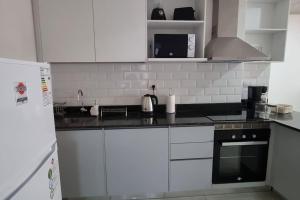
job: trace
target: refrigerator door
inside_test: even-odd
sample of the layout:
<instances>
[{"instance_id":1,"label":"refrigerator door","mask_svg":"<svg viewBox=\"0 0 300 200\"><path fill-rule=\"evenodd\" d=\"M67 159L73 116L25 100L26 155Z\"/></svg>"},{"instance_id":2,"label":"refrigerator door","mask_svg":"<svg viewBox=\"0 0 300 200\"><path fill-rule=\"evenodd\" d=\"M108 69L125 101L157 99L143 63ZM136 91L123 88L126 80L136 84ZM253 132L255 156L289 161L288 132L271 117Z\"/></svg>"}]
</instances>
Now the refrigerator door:
<instances>
[{"instance_id":1,"label":"refrigerator door","mask_svg":"<svg viewBox=\"0 0 300 200\"><path fill-rule=\"evenodd\" d=\"M44 63L37 63L27 62L5 59L0 59L0 124L0 164L0 199L15 190L17 185L24 181L45 155L56 141L54 122L52 99L52 94L50 68L48 64Z\"/></svg>"},{"instance_id":2,"label":"refrigerator door","mask_svg":"<svg viewBox=\"0 0 300 200\"><path fill-rule=\"evenodd\" d=\"M51 151L49 155L45 157L45 159L40 164L37 168L34 173L31 174L18 190L11 194L10 199L15 200L62 200L60 185L59 171L57 151L53 148L56 151Z\"/></svg>"}]
</instances>

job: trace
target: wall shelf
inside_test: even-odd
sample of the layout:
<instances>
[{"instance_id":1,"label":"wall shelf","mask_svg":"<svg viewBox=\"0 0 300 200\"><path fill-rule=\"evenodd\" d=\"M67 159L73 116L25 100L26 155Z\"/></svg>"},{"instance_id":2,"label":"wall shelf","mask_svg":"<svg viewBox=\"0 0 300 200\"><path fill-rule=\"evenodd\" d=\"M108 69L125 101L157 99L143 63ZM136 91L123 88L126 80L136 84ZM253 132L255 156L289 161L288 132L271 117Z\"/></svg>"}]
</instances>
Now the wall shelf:
<instances>
[{"instance_id":1,"label":"wall shelf","mask_svg":"<svg viewBox=\"0 0 300 200\"><path fill-rule=\"evenodd\" d=\"M174 29L172 28L179 29L185 29L196 28L200 26L204 25L204 21L197 20L191 21L187 21L169 20L147 20L148 28L159 29L163 28L168 29Z\"/></svg>"},{"instance_id":2,"label":"wall shelf","mask_svg":"<svg viewBox=\"0 0 300 200\"><path fill-rule=\"evenodd\" d=\"M245 15L244 34L244 40L265 54L270 57L272 62L280 62L284 61L287 31L290 0L247 0L245 5L245 9L244 11Z\"/></svg>"},{"instance_id":3,"label":"wall shelf","mask_svg":"<svg viewBox=\"0 0 300 200\"><path fill-rule=\"evenodd\" d=\"M278 32L284 32L288 30L286 29L265 29L262 28L258 29L247 29L245 32L247 33L245 34L250 33L255 33L259 34L260 33L264 34L264 33L268 34L272 34Z\"/></svg>"},{"instance_id":4,"label":"wall shelf","mask_svg":"<svg viewBox=\"0 0 300 200\"><path fill-rule=\"evenodd\" d=\"M148 62L207 62L207 58L148 58Z\"/></svg>"},{"instance_id":5,"label":"wall shelf","mask_svg":"<svg viewBox=\"0 0 300 200\"><path fill-rule=\"evenodd\" d=\"M147 25L148 59L149 62L202 62L208 60L204 58L204 51L206 39L206 23L207 15L206 17L207 7L207 0L147 0ZM154 34L195 34L196 38L195 47L195 58L154 58L153 48ZM195 20L183 21L185 20L173 20L174 9L180 7L193 7L195 11ZM159 7L164 9L165 15L167 20L151 20L151 14L153 9Z\"/></svg>"}]
</instances>

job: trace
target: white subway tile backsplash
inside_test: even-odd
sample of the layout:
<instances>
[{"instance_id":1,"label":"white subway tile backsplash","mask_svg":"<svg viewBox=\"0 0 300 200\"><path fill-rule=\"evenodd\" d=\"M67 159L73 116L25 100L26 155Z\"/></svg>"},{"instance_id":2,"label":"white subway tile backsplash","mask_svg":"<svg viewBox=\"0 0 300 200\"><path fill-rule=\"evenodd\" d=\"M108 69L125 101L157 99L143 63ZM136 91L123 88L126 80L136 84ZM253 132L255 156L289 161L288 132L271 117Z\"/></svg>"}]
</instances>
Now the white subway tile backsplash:
<instances>
[{"instance_id":1,"label":"white subway tile backsplash","mask_svg":"<svg viewBox=\"0 0 300 200\"><path fill-rule=\"evenodd\" d=\"M204 94L204 88L191 88L190 90L189 88L188 94L192 96L203 96Z\"/></svg>"},{"instance_id":2,"label":"white subway tile backsplash","mask_svg":"<svg viewBox=\"0 0 300 200\"><path fill-rule=\"evenodd\" d=\"M164 70L164 66L160 64L149 64L148 67L149 67L149 71L152 72L163 72Z\"/></svg>"},{"instance_id":3,"label":"white subway tile backsplash","mask_svg":"<svg viewBox=\"0 0 300 200\"><path fill-rule=\"evenodd\" d=\"M152 72L125 72L125 79L128 80L143 80L156 79L156 73Z\"/></svg>"},{"instance_id":4,"label":"white subway tile backsplash","mask_svg":"<svg viewBox=\"0 0 300 200\"><path fill-rule=\"evenodd\" d=\"M220 72L208 72L204 74L204 78L207 80L214 80L219 79L221 75Z\"/></svg>"},{"instance_id":5,"label":"white subway tile backsplash","mask_svg":"<svg viewBox=\"0 0 300 200\"><path fill-rule=\"evenodd\" d=\"M220 88L220 94L223 95L234 95L235 93L235 88L226 87L224 88Z\"/></svg>"},{"instance_id":6,"label":"white subway tile backsplash","mask_svg":"<svg viewBox=\"0 0 300 200\"><path fill-rule=\"evenodd\" d=\"M206 73L202 72L190 72L189 75L189 79L192 80L199 80L204 79L204 74Z\"/></svg>"},{"instance_id":7,"label":"white subway tile backsplash","mask_svg":"<svg viewBox=\"0 0 300 200\"><path fill-rule=\"evenodd\" d=\"M226 102L229 103L237 103L241 102L241 95L227 95L226 98Z\"/></svg>"},{"instance_id":8,"label":"white subway tile backsplash","mask_svg":"<svg viewBox=\"0 0 300 200\"><path fill-rule=\"evenodd\" d=\"M196 96L181 96L181 101L179 101L183 104L191 104L196 103Z\"/></svg>"},{"instance_id":9,"label":"white subway tile backsplash","mask_svg":"<svg viewBox=\"0 0 300 200\"><path fill-rule=\"evenodd\" d=\"M172 74L168 72L158 72L157 75L157 80L171 80L172 78Z\"/></svg>"},{"instance_id":10,"label":"white subway tile backsplash","mask_svg":"<svg viewBox=\"0 0 300 200\"><path fill-rule=\"evenodd\" d=\"M197 68L198 71L201 72L212 72L212 64L210 64L204 63L206 64L202 63L198 63Z\"/></svg>"},{"instance_id":11,"label":"white subway tile backsplash","mask_svg":"<svg viewBox=\"0 0 300 200\"><path fill-rule=\"evenodd\" d=\"M199 104L204 103L211 103L211 96L197 96L196 98L196 102L194 103L201 103Z\"/></svg>"},{"instance_id":12,"label":"white subway tile backsplash","mask_svg":"<svg viewBox=\"0 0 300 200\"><path fill-rule=\"evenodd\" d=\"M205 88L205 95L219 95L220 91L220 89L218 88Z\"/></svg>"},{"instance_id":13,"label":"white subway tile backsplash","mask_svg":"<svg viewBox=\"0 0 300 200\"><path fill-rule=\"evenodd\" d=\"M132 83L131 87L137 89L147 89L148 87L148 81L146 80L138 80L130 82Z\"/></svg>"},{"instance_id":14,"label":"white subway tile backsplash","mask_svg":"<svg viewBox=\"0 0 300 200\"><path fill-rule=\"evenodd\" d=\"M113 80L117 80L115 81L119 80L123 80L124 78L124 73L120 72L111 72L113 73L109 73L107 74L108 78L108 79Z\"/></svg>"},{"instance_id":15,"label":"white subway tile backsplash","mask_svg":"<svg viewBox=\"0 0 300 200\"><path fill-rule=\"evenodd\" d=\"M172 75L172 79L175 80L183 80L188 79L188 73L186 72L173 72Z\"/></svg>"},{"instance_id":16,"label":"white subway tile backsplash","mask_svg":"<svg viewBox=\"0 0 300 200\"><path fill-rule=\"evenodd\" d=\"M130 72L131 70L131 66L127 64L115 64L114 67L114 71L117 72Z\"/></svg>"},{"instance_id":17,"label":"white subway tile backsplash","mask_svg":"<svg viewBox=\"0 0 300 200\"><path fill-rule=\"evenodd\" d=\"M114 65L112 64L98 64L98 71L101 72L113 72L114 70ZM86 68L81 68L84 70L89 70L88 66L84 67Z\"/></svg>"},{"instance_id":18,"label":"white subway tile backsplash","mask_svg":"<svg viewBox=\"0 0 300 200\"><path fill-rule=\"evenodd\" d=\"M240 79L229 79L231 80L227 80L228 85L229 87L236 86L242 86L242 80Z\"/></svg>"},{"instance_id":19,"label":"white subway tile backsplash","mask_svg":"<svg viewBox=\"0 0 300 200\"><path fill-rule=\"evenodd\" d=\"M115 81L115 88L117 88L126 89L131 87L131 81L125 80L121 80L119 81Z\"/></svg>"},{"instance_id":20,"label":"white subway tile backsplash","mask_svg":"<svg viewBox=\"0 0 300 200\"><path fill-rule=\"evenodd\" d=\"M219 79L221 80L213 80L212 82L214 87L227 87L227 80Z\"/></svg>"},{"instance_id":21,"label":"white subway tile backsplash","mask_svg":"<svg viewBox=\"0 0 300 200\"><path fill-rule=\"evenodd\" d=\"M180 86L180 82L175 80L166 80L165 83L165 88L179 88Z\"/></svg>"},{"instance_id":22,"label":"white subway tile backsplash","mask_svg":"<svg viewBox=\"0 0 300 200\"><path fill-rule=\"evenodd\" d=\"M195 63L185 63L181 65L181 71L186 72L192 72L197 71L197 64Z\"/></svg>"},{"instance_id":23,"label":"white subway tile backsplash","mask_svg":"<svg viewBox=\"0 0 300 200\"><path fill-rule=\"evenodd\" d=\"M152 93L150 89L151 85L156 84L156 94L158 95L160 104L164 104L170 88L173 88L173 92L176 96L176 103L211 103L240 102L241 98L247 98L247 87L250 85L268 85L270 72L270 65L263 63L239 64L241 63L218 63L214 64L210 63L149 63L147 64L141 63L69 63L67 64L52 64L53 84L54 100L58 102L66 102L70 105L77 105L77 93L78 89L83 89L84 93L84 103L92 105L96 98L101 105L135 105L140 104L141 96L147 93Z\"/></svg>"},{"instance_id":24,"label":"white subway tile backsplash","mask_svg":"<svg viewBox=\"0 0 300 200\"><path fill-rule=\"evenodd\" d=\"M182 80L181 83L180 87L183 88L196 88L196 80Z\"/></svg>"},{"instance_id":25,"label":"white subway tile backsplash","mask_svg":"<svg viewBox=\"0 0 300 200\"><path fill-rule=\"evenodd\" d=\"M226 95L215 95L211 97L213 98L212 99L211 102L214 103L222 103L226 102Z\"/></svg>"},{"instance_id":26,"label":"white subway tile backsplash","mask_svg":"<svg viewBox=\"0 0 300 200\"><path fill-rule=\"evenodd\" d=\"M164 71L167 72L171 72L180 71L181 67L181 64L177 63L167 63L169 64L165 64L164 67Z\"/></svg>"},{"instance_id":27,"label":"white subway tile backsplash","mask_svg":"<svg viewBox=\"0 0 300 200\"><path fill-rule=\"evenodd\" d=\"M227 72L228 70L228 64L226 63L217 63L213 64L213 66L212 71L217 72Z\"/></svg>"},{"instance_id":28,"label":"white subway tile backsplash","mask_svg":"<svg viewBox=\"0 0 300 200\"><path fill-rule=\"evenodd\" d=\"M131 67L131 71L134 72L144 72L148 71L148 65L144 64L132 64Z\"/></svg>"}]
</instances>

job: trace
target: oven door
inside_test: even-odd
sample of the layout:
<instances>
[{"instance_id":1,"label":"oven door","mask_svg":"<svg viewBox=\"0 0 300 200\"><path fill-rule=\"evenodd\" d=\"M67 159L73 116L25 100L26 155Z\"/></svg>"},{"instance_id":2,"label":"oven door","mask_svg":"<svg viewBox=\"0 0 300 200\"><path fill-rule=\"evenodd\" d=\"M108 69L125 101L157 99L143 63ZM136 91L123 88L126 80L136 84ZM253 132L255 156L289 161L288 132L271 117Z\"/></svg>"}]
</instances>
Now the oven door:
<instances>
[{"instance_id":1,"label":"oven door","mask_svg":"<svg viewBox=\"0 0 300 200\"><path fill-rule=\"evenodd\" d=\"M215 141L214 152L213 181L214 184L221 183L226 183L249 182L264 181L266 176L266 171L268 152L268 140L264 141L239 141L229 142Z\"/></svg>"}]
</instances>

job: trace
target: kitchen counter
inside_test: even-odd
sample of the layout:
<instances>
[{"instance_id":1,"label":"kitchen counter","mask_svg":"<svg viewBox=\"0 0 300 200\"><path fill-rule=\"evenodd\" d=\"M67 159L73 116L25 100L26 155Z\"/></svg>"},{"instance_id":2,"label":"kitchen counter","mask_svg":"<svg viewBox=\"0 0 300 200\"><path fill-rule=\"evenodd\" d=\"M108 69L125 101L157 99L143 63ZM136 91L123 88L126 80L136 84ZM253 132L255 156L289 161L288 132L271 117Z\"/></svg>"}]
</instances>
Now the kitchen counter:
<instances>
[{"instance_id":1,"label":"kitchen counter","mask_svg":"<svg viewBox=\"0 0 300 200\"><path fill-rule=\"evenodd\" d=\"M127 117L104 117L103 119L95 117L63 117L65 118L60 117L55 119L56 130L60 131L67 130L83 130L104 129L102 128L109 129L134 128L142 128L140 127L147 128L163 127L176 126L212 126L214 125L213 121L207 118L200 115L195 115L177 114L175 117L175 114L168 114L160 115L153 117L146 117L140 114L140 112L134 112L130 113L129 112Z\"/></svg>"},{"instance_id":2,"label":"kitchen counter","mask_svg":"<svg viewBox=\"0 0 300 200\"><path fill-rule=\"evenodd\" d=\"M300 131L300 112L294 112L290 114L272 114L269 119L277 123L286 127L291 128L297 131Z\"/></svg>"}]
</instances>

